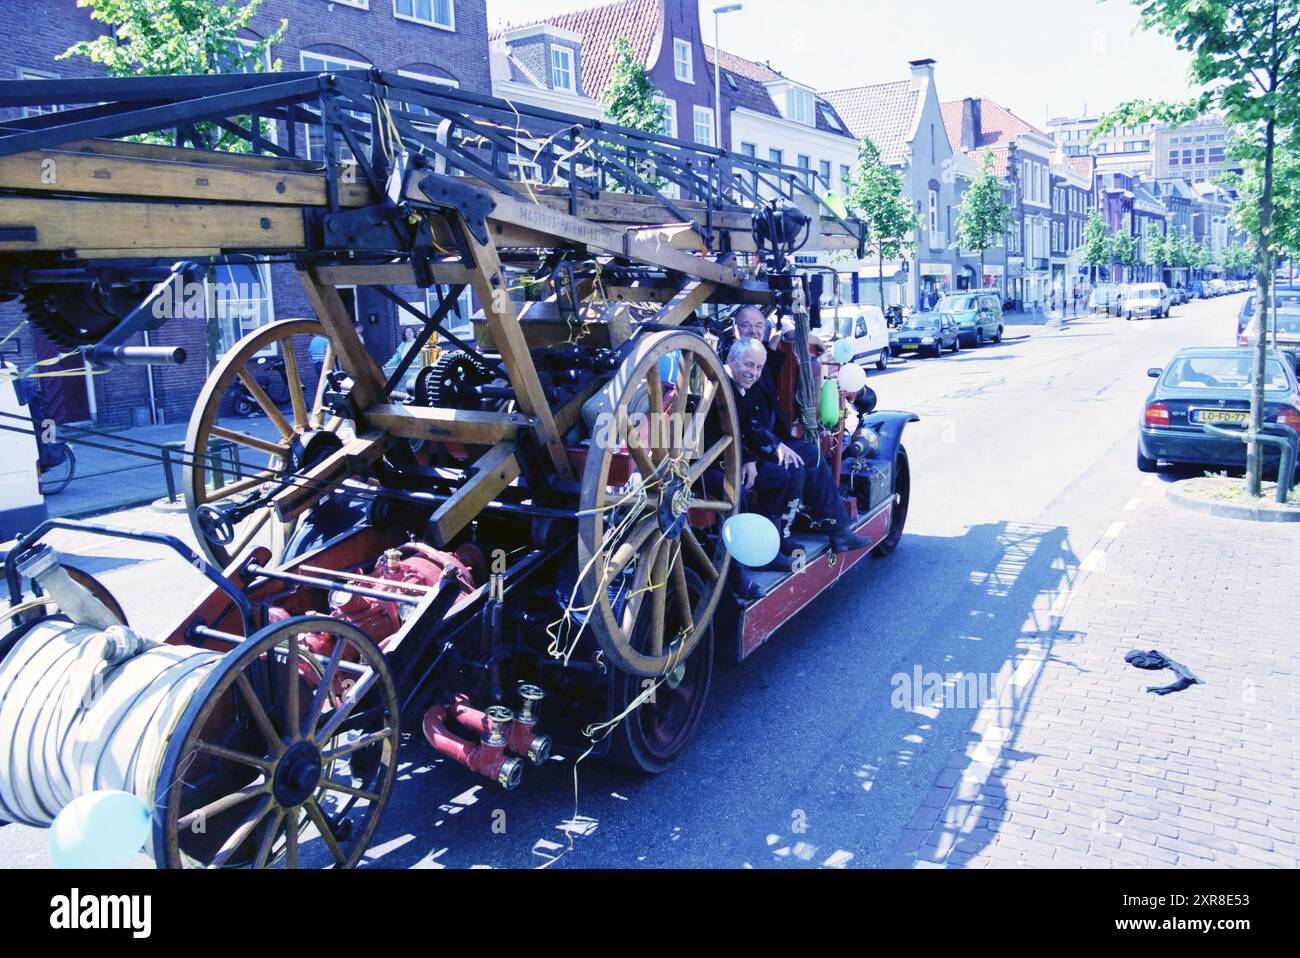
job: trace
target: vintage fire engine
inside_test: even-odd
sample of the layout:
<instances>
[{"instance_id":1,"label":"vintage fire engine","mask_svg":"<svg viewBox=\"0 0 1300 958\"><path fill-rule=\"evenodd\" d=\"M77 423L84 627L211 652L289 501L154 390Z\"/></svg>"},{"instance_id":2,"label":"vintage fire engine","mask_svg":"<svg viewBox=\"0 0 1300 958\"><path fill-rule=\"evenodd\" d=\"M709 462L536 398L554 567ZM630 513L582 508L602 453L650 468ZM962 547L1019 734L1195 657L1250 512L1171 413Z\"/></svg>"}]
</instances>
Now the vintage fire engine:
<instances>
[{"instance_id":1,"label":"vintage fire engine","mask_svg":"<svg viewBox=\"0 0 1300 958\"><path fill-rule=\"evenodd\" d=\"M33 324L95 368L183 362L183 350L165 344L175 290L224 262L290 263L317 315L256 327L214 367L186 436L185 502L200 551L168 536L51 519L21 537L4 562L10 600L0 645L0 818L46 826L72 798L105 787L130 790L154 808L150 849L160 867L354 865L367 847L393 786L400 730L421 730L432 747L471 774L513 788L560 743L582 744L640 771L659 772L683 750L700 723L716 657L743 659L865 556L897 547L909 505L909 467L900 437L911 413L878 411L870 388L839 396L833 426L816 408L827 369L813 359L823 268L794 265L795 250L862 250L862 227L809 190L799 169L373 71L0 82L0 109L47 108L0 124L0 296L21 299ZM832 554L823 535L795 531L807 553L797 572L752 572L762 595L739 602L723 524L740 510L742 466L734 396L716 347L732 308L753 303L786 325L782 411L830 462L865 550ZM211 591L159 635L134 633L117 598L42 541L53 528L148 540L177 552L211 581ZM357 336L343 291L372 286L420 322L421 335L387 376ZM482 310L458 336L447 323L467 287ZM286 396L257 374L264 357L280 357ZM262 429L230 412L234 390L260 409ZM426 311L393 288L432 290ZM323 361L312 363L312 338L328 340Z\"/></svg>"}]
</instances>

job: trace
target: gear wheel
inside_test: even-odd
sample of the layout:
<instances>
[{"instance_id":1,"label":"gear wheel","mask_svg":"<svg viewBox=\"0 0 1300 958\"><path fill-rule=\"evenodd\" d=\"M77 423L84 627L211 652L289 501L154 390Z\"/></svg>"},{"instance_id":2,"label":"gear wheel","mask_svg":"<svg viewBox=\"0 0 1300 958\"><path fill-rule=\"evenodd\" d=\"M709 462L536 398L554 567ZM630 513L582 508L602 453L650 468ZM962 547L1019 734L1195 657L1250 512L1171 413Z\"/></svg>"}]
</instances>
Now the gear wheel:
<instances>
[{"instance_id":1,"label":"gear wheel","mask_svg":"<svg viewBox=\"0 0 1300 958\"><path fill-rule=\"evenodd\" d=\"M147 295L147 291L131 286L105 288L94 282L77 284L32 286L23 291L22 300L27 317L56 345L73 348L98 342Z\"/></svg>"},{"instance_id":2,"label":"gear wheel","mask_svg":"<svg viewBox=\"0 0 1300 958\"><path fill-rule=\"evenodd\" d=\"M417 378L416 387L416 404L422 406L433 406L471 410L480 408L481 400L473 392L474 388L492 382L492 376L486 367L476 358L462 351L456 350L442 353L434 365L423 369Z\"/></svg>"}]
</instances>

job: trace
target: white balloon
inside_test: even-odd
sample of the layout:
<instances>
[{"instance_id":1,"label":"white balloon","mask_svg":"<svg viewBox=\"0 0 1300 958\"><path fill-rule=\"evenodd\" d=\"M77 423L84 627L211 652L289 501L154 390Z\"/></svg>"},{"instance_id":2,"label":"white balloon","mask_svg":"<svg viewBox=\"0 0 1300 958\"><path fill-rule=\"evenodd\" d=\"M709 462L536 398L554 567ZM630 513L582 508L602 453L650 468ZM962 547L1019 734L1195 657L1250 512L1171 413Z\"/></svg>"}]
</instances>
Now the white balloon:
<instances>
[{"instance_id":1,"label":"white balloon","mask_svg":"<svg viewBox=\"0 0 1300 958\"><path fill-rule=\"evenodd\" d=\"M776 526L766 517L752 513L739 513L726 520L723 529L723 540L728 553L738 562L749 567L762 567L773 561L779 551L780 537Z\"/></svg>"},{"instance_id":2,"label":"white balloon","mask_svg":"<svg viewBox=\"0 0 1300 958\"><path fill-rule=\"evenodd\" d=\"M866 384L867 379L865 370L857 363L848 363L840 367L837 379L841 390L847 393L855 393L861 390Z\"/></svg>"},{"instance_id":3,"label":"white balloon","mask_svg":"<svg viewBox=\"0 0 1300 958\"><path fill-rule=\"evenodd\" d=\"M841 339L835 341L832 347L832 356L835 361L842 364L851 362L856 354L852 342L847 339Z\"/></svg>"},{"instance_id":4,"label":"white balloon","mask_svg":"<svg viewBox=\"0 0 1300 958\"><path fill-rule=\"evenodd\" d=\"M63 808L52 823L49 834L49 851L56 865L61 868L123 868L140 851L148 837L151 825L151 810L139 797L125 791L105 789L79 796Z\"/></svg>"}]
</instances>

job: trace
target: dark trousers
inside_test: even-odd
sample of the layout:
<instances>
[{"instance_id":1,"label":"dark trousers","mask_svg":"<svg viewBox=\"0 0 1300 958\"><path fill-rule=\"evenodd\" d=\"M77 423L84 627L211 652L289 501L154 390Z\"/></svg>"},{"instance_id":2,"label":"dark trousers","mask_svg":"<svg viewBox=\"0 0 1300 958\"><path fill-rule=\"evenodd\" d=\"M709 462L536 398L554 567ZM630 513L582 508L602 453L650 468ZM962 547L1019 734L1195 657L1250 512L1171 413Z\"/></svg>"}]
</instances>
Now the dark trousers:
<instances>
[{"instance_id":1,"label":"dark trousers","mask_svg":"<svg viewBox=\"0 0 1300 958\"><path fill-rule=\"evenodd\" d=\"M751 492L752 511L765 516L777 525L783 539L789 535L791 520L801 501L805 512L818 521L827 520L841 529L847 521L837 482L833 476L827 458L810 442L796 440L786 444L801 458L802 466L786 467L774 462L758 461L756 482Z\"/></svg>"}]
</instances>

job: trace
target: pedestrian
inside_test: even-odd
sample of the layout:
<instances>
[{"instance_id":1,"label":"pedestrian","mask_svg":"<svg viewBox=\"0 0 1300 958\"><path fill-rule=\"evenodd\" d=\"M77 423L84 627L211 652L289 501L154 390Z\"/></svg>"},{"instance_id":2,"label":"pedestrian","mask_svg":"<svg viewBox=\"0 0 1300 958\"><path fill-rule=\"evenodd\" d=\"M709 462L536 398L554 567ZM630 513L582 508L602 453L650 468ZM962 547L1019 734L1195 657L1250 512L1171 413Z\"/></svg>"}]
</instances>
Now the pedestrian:
<instances>
[{"instance_id":1,"label":"pedestrian","mask_svg":"<svg viewBox=\"0 0 1300 958\"><path fill-rule=\"evenodd\" d=\"M310 339L309 346L309 354L318 379L321 375L329 344L328 338L322 334L317 334Z\"/></svg>"}]
</instances>

